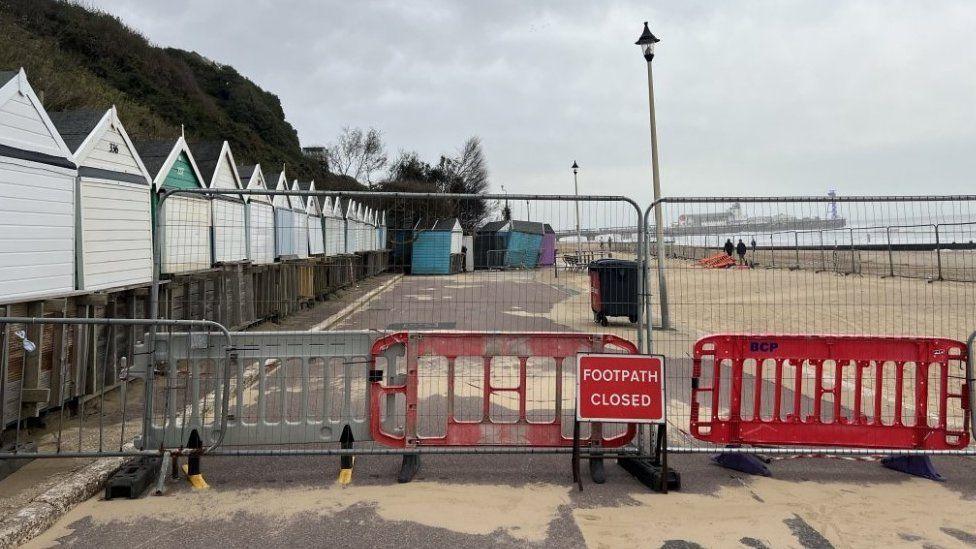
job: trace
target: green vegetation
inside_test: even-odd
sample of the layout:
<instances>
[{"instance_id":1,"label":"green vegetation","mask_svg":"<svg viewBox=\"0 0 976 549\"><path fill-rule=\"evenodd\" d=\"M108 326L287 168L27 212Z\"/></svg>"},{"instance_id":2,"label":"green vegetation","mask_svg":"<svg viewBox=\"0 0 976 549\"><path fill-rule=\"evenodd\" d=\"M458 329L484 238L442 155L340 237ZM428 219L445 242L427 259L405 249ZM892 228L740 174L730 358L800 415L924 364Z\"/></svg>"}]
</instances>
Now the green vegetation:
<instances>
[{"instance_id":1,"label":"green vegetation","mask_svg":"<svg viewBox=\"0 0 976 549\"><path fill-rule=\"evenodd\" d=\"M286 163L290 176L306 179L314 178L320 189L363 189L352 177L327 173L321 163L307 160L302 153L296 131L286 120L278 97L262 89L230 67L213 62L198 54L177 49L156 47L112 15L91 10L75 4L53 0L1 0L0 5L0 69L25 68L33 86L41 94L46 108L53 111L85 107L102 109L115 103L130 135L140 138L171 137L177 136L183 123L189 141L228 139L239 163L260 163L273 170Z\"/></svg>"}]
</instances>

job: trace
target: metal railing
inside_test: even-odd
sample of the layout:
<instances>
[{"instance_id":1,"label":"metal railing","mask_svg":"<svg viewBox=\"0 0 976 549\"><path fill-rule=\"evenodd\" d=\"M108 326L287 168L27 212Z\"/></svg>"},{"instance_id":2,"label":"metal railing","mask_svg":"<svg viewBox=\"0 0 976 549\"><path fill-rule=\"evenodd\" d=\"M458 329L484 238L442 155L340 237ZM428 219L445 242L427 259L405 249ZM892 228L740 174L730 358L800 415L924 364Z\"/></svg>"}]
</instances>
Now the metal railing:
<instances>
[{"instance_id":1,"label":"metal railing","mask_svg":"<svg viewBox=\"0 0 976 549\"><path fill-rule=\"evenodd\" d=\"M154 410L156 377L149 345L145 344L139 347L138 356L122 357L121 364L111 364L107 353L101 365L86 365L82 372L69 372L66 364L61 365L57 376L37 376L37 387L26 387L21 377L16 390L11 390L14 375L6 370L0 373L0 395L17 394L17 416L12 422L11 446L0 452L0 459L115 456L149 454L160 454L162 447L143 445L143 435L148 432ZM149 319L69 318L0 317L0 327L10 324L27 326L56 325L78 328L85 326L136 327L155 331L161 328L205 329L197 335L212 335L225 339L224 349L232 350L232 337L230 332L218 323L208 321ZM101 387L93 395L83 396L49 410L45 419L41 420L24 406L24 395L29 391L61 392L66 385L83 380L86 376L95 377ZM38 350L26 334L20 338L25 365L28 356ZM223 379L221 372L226 366L226 357L215 357L217 379ZM204 452L219 446L223 438L221 434L209 440ZM219 425L218 434L225 432L226 415L216 415ZM176 453L186 444L184 440L171 446ZM118 372L117 383L109 381L109 372ZM130 389L132 383L141 383L141 390ZM109 447L108 441L118 438L118 444ZM171 403L163 396L164 406L171 407ZM58 380L55 386L49 386L52 379ZM218 391L226 395L226 389L214 388ZM42 377L49 381L44 387Z\"/></svg>"}]
</instances>

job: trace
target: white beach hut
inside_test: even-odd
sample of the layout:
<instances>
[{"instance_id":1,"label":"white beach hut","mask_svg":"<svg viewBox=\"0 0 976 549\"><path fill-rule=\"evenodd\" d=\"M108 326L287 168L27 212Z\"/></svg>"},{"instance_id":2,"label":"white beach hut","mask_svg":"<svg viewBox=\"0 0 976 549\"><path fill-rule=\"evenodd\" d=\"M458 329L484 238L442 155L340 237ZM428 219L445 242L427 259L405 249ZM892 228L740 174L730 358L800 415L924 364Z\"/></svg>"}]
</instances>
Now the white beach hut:
<instances>
[{"instance_id":1,"label":"white beach hut","mask_svg":"<svg viewBox=\"0 0 976 549\"><path fill-rule=\"evenodd\" d=\"M237 194L216 194L211 199L212 217L213 263L217 264L241 262L248 260L247 251L246 206L242 196ZM197 164L209 188L223 190L239 190L243 187L228 141L193 143L192 146Z\"/></svg>"},{"instance_id":2,"label":"white beach hut","mask_svg":"<svg viewBox=\"0 0 976 549\"><path fill-rule=\"evenodd\" d=\"M378 250L385 250L387 246L387 237L386 214L385 210L381 212L378 224L377 232L378 234Z\"/></svg>"},{"instance_id":3,"label":"white beach hut","mask_svg":"<svg viewBox=\"0 0 976 549\"><path fill-rule=\"evenodd\" d=\"M371 211L369 207L364 205L363 208L363 216L361 240L362 240L361 251L368 251L372 249L371 220L370 221Z\"/></svg>"},{"instance_id":4,"label":"white beach hut","mask_svg":"<svg viewBox=\"0 0 976 549\"><path fill-rule=\"evenodd\" d=\"M357 251L362 252L368 250L368 233L367 208L364 204L360 204L357 215L358 221L358 228L357 233L358 247Z\"/></svg>"},{"instance_id":5,"label":"white beach hut","mask_svg":"<svg viewBox=\"0 0 976 549\"><path fill-rule=\"evenodd\" d=\"M247 256L250 261L256 264L267 264L275 262L275 213L271 198L267 195L245 195L246 208L245 212L247 232ZM246 189L257 190L267 190L267 183L260 165L238 167L238 171Z\"/></svg>"},{"instance_id":6,"label":"white beach hut","mask_svg":"<svg viewBox=\"0 0 976 549\"><path fill-rule=\"evenodd\" d=\"M377 232L378 220L378 214L376 210L372 209L370 211L370 225L369 230L370 250L374 251L378 249L378 243L379 241Z\"/></svg>"},{"instance_id":7,"label":"white beach hut","mask_svg":"<svg viewBox=\"0 0 976 549\"><path fill-rule=\"evenodd\" d=\"M345 227L345 221L340 198L336 197L327 199L329 202L326 211L325 223L326 255L331 256L337 255L345 253L346 240Z\"/></svg>"},{"instance_id":8,"label":"white beach hut","mask_svg":"<svg viewBox=\"0 0 976 549\"><path fill-rule=\"evenodd\" d=\"M22 70L0 72L0 303L68 293L75 289L75 184L77 173L71 152L59 134Z\"/></svg>"},{"instance_id":9,"label":"white beach hut","mask_svg":"<svg viewBox=\"0 0 976 549\"><path fill-rule=\"evenodd\" d=\"M307 258L309 254L308 237L308 229L309 219L307 214L305 201L302 196L296 195L288 196L292 209L296 214L294 218L295 222L293 227L294 233L295 254L300 258ZM301 189L297 180L293 180L291 191L300 191Z\"/></svg>"},{"instance_id":10,"label":"white beach hut","mask_svg":"<svg viewBox=\"0 0 976 549\"><path fill-rule=\"evenodd\" d=\"M275 253L277 258L285 258L297 256L294 238L294 226L299 222L295 219L297 214L292 209L289 196L282 194L275 194L272 199L275 215ZM286 175L284 171L269 174L266 180L269 189L273 189L277 191L289 191Z\"/></svg>"},{"instance_id":11,"label":"white beach hut","mask_svg":"<svg viewBox=\"0 0 976 549\"><path fill-rule=\"evenodd\" d=\"M344 223L345 244L343 253L350 254L357 252L358 240L357 236L358 232L357 209L356 202L348 198L345 204L343 217Z\"/></svg>"},{"instance_id":12,"label":"white beach hut","mask_svg":"<svg viewBox=\"0 0 976 549\"><path fill-rule=\"evenodd\" d=\"M306 212L308 216L308 224L307 228L309 252L310 255L321 255L325 253L325 247L323 229L323 218L319 198L315 195L306 197ZM316 191L314 180L307 183L299 183L303 190Z\"/></svg>"},{"instance_id":13,"label":"white beach hut","mask_svg":"<svg viewBox=\"0 0 976 549\"><path fill-rule=\"evenodd\" d=\"M209 199L201 195L177 194L168 195L160 207L158 193L162 190L201 189L206 185L184 138L134 142L135 148L152 178L152 206L155 233L160 240L160 265L162 274L175 274L210 269L212 260L210 229L211 225L211 208Z\"/></svg>"},{"instance_id":14,"label":"white beach hut","mask_svg":"<svg viewBox=\"0 0 976 549\"><path fill-rule=\"evenodd\" d=\"M86 109L51 113L51 118L65 142L72 151L78 167L76 222L76 282L78 290L98 290L151 283L153 271L151 201L152 179L118 117L115 106L104 111Z\"/></svg>"}]
</instances>

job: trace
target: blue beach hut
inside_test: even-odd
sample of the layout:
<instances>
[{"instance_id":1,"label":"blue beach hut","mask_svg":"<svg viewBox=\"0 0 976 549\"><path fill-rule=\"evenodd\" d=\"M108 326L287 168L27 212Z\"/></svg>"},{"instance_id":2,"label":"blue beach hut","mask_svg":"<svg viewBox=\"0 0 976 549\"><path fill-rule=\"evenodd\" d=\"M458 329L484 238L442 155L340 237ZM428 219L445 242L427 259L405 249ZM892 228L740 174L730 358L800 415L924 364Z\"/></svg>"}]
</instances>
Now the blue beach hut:
<instances>
[{"instance_id":1,"label":"blue beach hut","mask_svg":"<svg viewBox=\"0 0 976 549\"><path fill-rule=\"evenodd\" d=\"M461 254L463 232L459 220L455 217L420 221L414 229L414 237L412 246L411 269L411 274L419 275L438 274L452 274L460 270L461 261L452 261L452 256Z\"/></svg>"},{"instance_id":2,"label":"blue beach hut","mask_svg":"<svg viewBox=\"0 0 976 549\"><path fill-rule=\"evenodd\" d=\"M505 257L505 266L509 268L536 268L539 261L545 227L543 223L527 221L518 221L512 220L509 229Z\"/></svg>"}]
</instances>

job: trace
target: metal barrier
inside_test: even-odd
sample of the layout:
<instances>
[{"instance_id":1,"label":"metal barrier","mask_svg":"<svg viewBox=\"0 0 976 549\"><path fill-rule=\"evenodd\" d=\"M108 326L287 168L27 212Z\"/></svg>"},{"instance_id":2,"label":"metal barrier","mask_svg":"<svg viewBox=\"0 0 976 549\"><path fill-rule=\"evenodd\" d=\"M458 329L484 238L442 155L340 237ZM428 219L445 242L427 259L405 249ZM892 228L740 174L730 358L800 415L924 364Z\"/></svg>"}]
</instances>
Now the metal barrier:
<instances>
[{"instance_id":1,"label":"metal barrier","mask_svg":"<svg viewBox=\"0 0 976 549\"><path fill-rule=\"evenodd\" d=\"M690 433L700 440L725 445L788 445L894 449L943 450L965 448L969 442L969 417L962 411L968 407L968 386L963 376L968 358L965 343L938 338L756 334L722 334L701 338L694 346Z\"/></svg>"},{"instance_id":2,"label":"metal barrier","mask_svg":"<svg viewBox=\"0 0 976 549\"><path fill-rule=\"evenodd\" d=\"M357 441L370 440L367 375L372 337L368 332L311 332L233 332L234 349L229 349L225 340L213 340L209 334L178 333L157 335L156 360L162 362L166 383L165 392L156 391L156 401L165 400L163 411L154 417L146 433L146 447L174 447L185 443L190 432L196 429L204 441L221 440L222 447L289 445L339 442L346 430ZM226 383L216 378L212 366L213 357L229 354L235 358L229 366Z\"/></svg>"},{"instance_id":3,"label":"metal barrier","mask_svg":"<svg viewBox=\"0 0 976 549\"><path fill-rule=\"evenodd\" d=\"M158 454L167 448L178 449L187 446L187 437L163 448L155 439L152 446L144 444L142 434L147 432L154 406L172 410L177 403L169 399L171 390L156 396L157 373L151 366L148 335L143 335L143 344L135 346L135 355L118 358L112 353L103 353L101 364L85 364L74 374L69 373L69 361L39 365L43 375L34 376L34 387L20 382L16 391L9 390L15 380L9 371L0 372L0 393L14 398L18 415L7 432L11 445L0 450L0 459L89 457ZM221 373L226 364L226 352L233 350L231 333L218 323L208 321L93 318L60 318L0 317L0 325L60 325L75 331L91 326L107 326L104 347L111 348L114 330L124 328L128 331L136 327L163 335L161 331L176 328L183 330L201 329L200 336L221 340L222 354L212 355L209 370L212 376L210 401L216 394L218 403L224 390L219 381L226 379ZM50 395L69 394L68 387L77 383L98 388L90 394L71 399L48 411L45 417L36 417L27 405L42 393ZM214 433L205 446L194 446L192 450L199 453L213 449L220 444L227 416L217 414ZM25 365L29 356L39 351L35 342L30 340L29 329L18 339ZM214 405L193 400L191 414ZM199 388L202 379L198 377L188 379L184 387ZM166 379L167 388L172 382Z\"/></svg>"},{"instance_id":4,"label":"metal barrier","mask_svg":"<svg viewBox=\"0 0 976 549\"><path fill-rule=\"evenodd\" d=\"M633 354L639 352L633 344L616 336L566 333L439 333L397 333L378 340L373 346L373 381L370 386L372 415L371 428L374 440L391 447L458 446L571 446L573 408L566 403L574 402L573 366L576 354L582 352L617 352ZM601 423L593 423L591 432L583 435L583 443L616 449L633 440L637 426L628 425L616 434L608 435ZM398 413L404 416L403 433L385 431L381 418L390 419L390 410L381 409L384 396L400 396ZM388 383L380 382L383 371Z\"/></svg>"},{"instance_id":5,"label":"metal barrier","mask_svg":"<svg viewBox=\"0 0 976 549\"><path fill-rule=\"evenodd\" d=\"M668 431L665 442L671 452L785 455L974 455L976 447L968 436L969 445L954 440L951 433L966 431L959 398L949 397L946 424L948 449L923 446L913 449L859 447L825 435L813 450L788 443L764 443L754 447L703 440L691 432L692 421L708 421L692 411L693 381L707 387L712 372L705 366L699 379L694 376L692 350L699 339L712 334L818 334L937 337L963 342L969 334L971 319L958 304L976 301L976 279L976 249L968 232L976 223L976 195L944 196L670 197L659 200L646 210L645 266L654 261L658 273L645 272L645 339L651 352L667 357ZM908 370L901 375L902 389L896 387L899 376L890 364L866 386L862 402L882 392L882 416L893 417L898 390L914 390L917 383ZM703 270L695 261L722 251L727 240L733 241L735 266ZM948 394L963 394L963 368L971 367L965 359L949 364ZM766 365L761 397L772 415L775 389L773 365ZM814 396L813 381L806 377L799 416L813 415ZM848 419L854 390L844 393L838 422ZM829 392L822 394L821 408L833 412L836 398ZM743 387L743 405L752 405L754 386ZM729 384L721 379L724 395L719 402L727 408ZM856 373L845 369L841 374L852 388ZM914 394L900 397L915 414ZM662 227L654 226L654 211L661 210ZM771 426L757 423L756 432L771 433ZM936 379L925 383L935 391ZM814 376L813 368L803 376ZM929 400L929 411L937 410Z\"/></svg>"}]
</instances>

